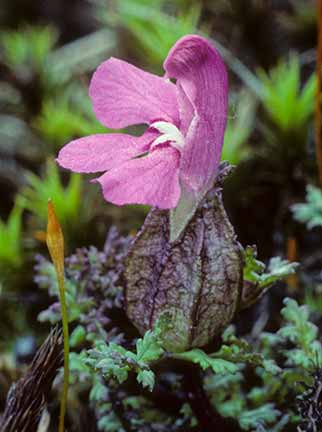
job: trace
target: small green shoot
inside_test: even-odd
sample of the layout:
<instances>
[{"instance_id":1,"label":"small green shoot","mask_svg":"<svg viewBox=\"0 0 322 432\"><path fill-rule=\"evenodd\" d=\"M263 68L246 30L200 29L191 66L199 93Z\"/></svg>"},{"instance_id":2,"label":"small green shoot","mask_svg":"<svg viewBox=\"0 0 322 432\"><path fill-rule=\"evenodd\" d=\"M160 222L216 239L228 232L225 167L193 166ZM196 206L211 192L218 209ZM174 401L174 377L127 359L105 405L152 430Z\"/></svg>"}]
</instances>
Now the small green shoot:
<instances>
[{"instance_id":1,"label":"small green shoot","mask_svg":"<svg viewBox=\"0 0 322 432\"><path fill-rule=\"evenodd\" d=\"M242 298L240 304L240 309L247 308L253 304L266 293L273 284L281 280L289 278L289 276L294 275L297 267L298 263L294 262L292 263L279 257L275 257L271 258L267 267L267 271L265 264L257 259L257 249L253 246L247 246L243 252L244 257L243 282Z\"/></svg>"},{"instance_id":2,"label":"small green shoot","mask_svg":"<svg viewBox=\"0 0 322 432\"><path fill-rule=\"evenodd\" d=\"M158 67L162 64L173 44L181 37L187 34L196 33L196 29L200 14L200 9L199 4L189 8L182 8L174 14L168 15L164 10L164 1L149 2L140 0L119 0L117 3L115 21L125 27L132 33L141 49L150 62Z\"/></svg>"},{"instance_id":3,"label":"small green shoot","mask_svg":"<svg viewBox=\"0 0 322 432\"><path fill-rule=\"evenodd\" d=\"M290 275L294 274L297 267L298 267L298 263L290 263L289 261L281 259L280 257L275 257L271 258L267 267L267 271L265 272L266 265L257 259L257 252L256 248L251 246L247 246L244 251L244 257L245 261L244 270L244 280L255 284L259 286L259 288L263 290L278 281L286 278Z\"/></svg>"},{"instance_id":4,"label":"small green shoot","mask_svg":"<svg viewBox=\"0 0 322 432\"><path fill-rule=\"evenodd\" d=\"M298 131L305 127L310 119L313 118L315 94L316 90L316 77L313 73L301 89L300 70L300 64L298 56L294 54L286 61L282 61L273 69L268 73L263 70L258 70L258 75L262 83L262 89L260 96L265 109L273 121L283 132L291 131Z\"/></svg>"},{"instance_id":5,"label":"small green shoot","mask_svg":"<svg viewBox=\"0 0 322 432\"><path fill-rule=\"evenodd\" d=\"M3 54L4 60L7 64L15 73L19 77L24 79L29 78L32 72L36 72L41 74L45 74L45 65L48 55L54 46L57 40L57 33L53 27L33 27L27 26L17 31L3 32L0 37L0 42L3 48Z\"/></svg>"},{"instance_id":6,"label":"small green shoot","mask_svg":"<svg viewBox=\"0 0 322 432\"><path fill-rule=\"evenodd\" d=\"M303 367L308 369L313 368L316 363L321 364L322 360L322 347L321 343L318 339L318 327L309 321L309 308L305 305L299 306L295 300L287 298L284 301L285 306L282 310L282 314L287 323L287 324L278 331L278 335L283 338L287 339L295 345L295 348L289 349L287 353L288 360L288 364L299 367Z\"/></svg>"},{"instance_id":7,"label":"small green shoot","mask_svg":"<svg viewBox=\"0 0 322 432\"><path fill-rule=\"evenodd\" d=\"M88 365L97 370L106 378L114 377L121 383L127 379L129 371L134 371L137 375L137 380L143 387L147 387L151 391L153 390L155 378L154 373L150 367L150 363L161 358L164 351L161 345L160 334L161 330L158 328L154 331L150 331L146 332L143 338L138 340L136 346L136 352L129 351L115 343L111 343L107 345L103 342L99 343L95 349L89 350L88 357L86 361Z\"/></svg>"},{"instance_id":8,"label":"small green shoot","mask_svg":"<svg viewBox=\"0 0 322 432\"><path fill-rule=\"evenodd\" d=\"M315 227L322 226L322 191L318 188L312 185L308 185L306 191L306 203L302 203L293 205L291 209L294 215L295 219L306 224L309 230Z\"/></svg>"},{"instance_id":9,"label":"small green shoot","mask_svg":"<svg viewBox=\"0 0 322 432\"><path fill-rule=\"evenodd\" d=\"M76 137L80 137L97 133L106 133L109 131L98 122L93 113L89 97L82 87L74 85L64 89L64 94L60 94L55 98L50 97L49 99L44 101L41 113L35 120L34 125L40 132L46 141L53 143L55 149L59 149L62 145Z\"/></svg>"},{"instance_id":10,"label":"small green shoot","mask_svg":"<svg viewBox=\"0 0 322 432\"><path fill-rule=\"evenodd\" d=\"M47 218L46 208L43 204L50 196L54 203L57 214L61 224L65 227L74 225L79 223L80 208L82 200L81 196L82 188L82 181L80 176L76 174L71 175L68 185L64 187L60 177L57 165L51 159L47 163L44 179L30 172L26 174L28 185L21 193L19 197L19 201L23 207L27 209L38 218L43 224Z\"/></svg>"},{"instance_id":11,"label":"small green shoot","mask_svg":"<svg viewBox=\"0 0 322 432\"><path fill-rule=\"evenodd\" d=\"M21 239L22 231L22 207L16 203L11 212L6 222L5 222L0 219L0 264L3 268L7 268L8 265L11 268L15 268L19 267L22 263L23 255Z\"/></svg>"}]
</instances>

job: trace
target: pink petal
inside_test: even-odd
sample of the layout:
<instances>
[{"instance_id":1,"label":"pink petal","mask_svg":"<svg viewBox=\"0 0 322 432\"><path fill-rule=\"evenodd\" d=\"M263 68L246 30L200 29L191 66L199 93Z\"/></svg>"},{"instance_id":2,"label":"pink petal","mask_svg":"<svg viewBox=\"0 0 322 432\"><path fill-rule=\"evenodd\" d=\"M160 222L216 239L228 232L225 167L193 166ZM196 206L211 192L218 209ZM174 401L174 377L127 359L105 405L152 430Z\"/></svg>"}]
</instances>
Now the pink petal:
<instances>
[{"instance_id":1,"label":"pink petal","mask_svg":"<svg viewBox=\"0 0 322 432\"><path fill-rule=\"evenodd\" d=\"M214 177L220 160L227 115L228 83L226 68L219 54L207 40L197 35L189 35L180 39L170 51L164 65L168 77L177 78L177 84L181 86L194 108L195 113L188 130L180 168L182 177L194 190L199 191L205 187Z\"/></svg>"},{"instance_id":2,"label":"pink petal","mask_svg":"<svg viewBox=\"0 0 322 432\"><path fill-rule=\"evenodd\" d=\"M145 123L149 124L156 120L170 121L176 124L179 122L179 117L176 96L175 85L164 78L146 72L124 61L115 58L111 58L99 66L93 76L90 86L89 94L92 100L94 111L101 123L110 128L120 128L135 124Z\"/></svg>"},{"instance_id":3,"label":"pink petal","mask_svg":"<svg viewBox=\"0 0 322 432\"><path fill-rule=\"evenodd\" d=\"M194 107L187 96L179 82L178 82L176 86L177 90L177 97L179 109L180 121L180 130L184 136L185 136L188 130L192 120L195 114Z\"/></svg>"},{"instance_id":4,"label":"pink petal","mask_svg":"<svg viewBox=\"0 0 322 432\"><path fill-rule=\"evenodd\" d=\"M179 152L173 148L169 147L158 147L147 156L125 162L117 168L110 171L95 180L101 184L104 196L106 200L118 205L131 204L144 204L154 206L163 209L174 208L177 204L180 196L179 175Z\"/></svg>"},{"instance_id":5,"label":"pink petal","mask_svg":"<svg viewBox=\"0 0 322 432\"><path fill-rule=\"evenodd\" d=\"M128 160L143 153L149 149L149 145L158 134L149 131L139 137L123 134L98 134L78 139L71 142L61 149L58 156L57 161L62 167L78 172L82 172L87 173L103 171L116 167L123 162Z\"/></svg>"}]
</instances>

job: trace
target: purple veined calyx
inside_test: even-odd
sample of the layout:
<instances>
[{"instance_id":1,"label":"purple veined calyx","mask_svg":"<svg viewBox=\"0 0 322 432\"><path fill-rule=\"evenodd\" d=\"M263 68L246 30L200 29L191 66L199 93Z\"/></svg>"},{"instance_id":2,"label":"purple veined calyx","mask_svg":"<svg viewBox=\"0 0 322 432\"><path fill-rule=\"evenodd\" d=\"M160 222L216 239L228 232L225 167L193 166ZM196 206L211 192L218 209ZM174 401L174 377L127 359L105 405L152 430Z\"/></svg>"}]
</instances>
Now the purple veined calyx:
<instances>
[{"instance_id":1,"label":"purple veined calyx","mask_svg":"<svg viewBox=\"0 0 322 432\"><path fill-rule=\"evenodd\" d=\"M164 343L169 351L182 351L192 348L206 345L230 323L240 303L243 283L243 264L242 249L238 242L233 228L229 221L222 203L222 182L224 177L230 170L229 165L223 164L218 179L200 203L194 215L177 241L170 243L169 212L157 209L151 210L141 230L136 237L127 258L125 275L126 287L125 291L127 314L142 334L147 330L154 327L158 320L164 318L168 324Z\"/></svg>"}]
</instances>

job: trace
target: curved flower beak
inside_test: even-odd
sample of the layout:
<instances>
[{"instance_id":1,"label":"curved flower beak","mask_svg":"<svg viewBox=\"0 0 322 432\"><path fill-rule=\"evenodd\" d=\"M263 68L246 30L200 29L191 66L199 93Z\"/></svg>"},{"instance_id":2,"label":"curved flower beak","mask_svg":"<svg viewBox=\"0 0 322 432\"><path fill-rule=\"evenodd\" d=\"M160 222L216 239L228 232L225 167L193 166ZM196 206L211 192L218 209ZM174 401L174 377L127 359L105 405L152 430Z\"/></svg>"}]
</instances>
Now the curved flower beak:
<instances>
[{"instance_id":1,"label":"curved flower beak","mask_svg":"<svg viewBox=\"0 0 322 432\"><path fill-rule=\"evenodd\" d=\"M196 192L200 192L214 180L220 161L227 115L228 95L228 80L225 66L217 50L205 39L196 35L189 35L178 40L169 53L164 63L167 77L176 79L176 84L182 94L179 103L181 122L190 124L186 131L185 145L180 166L180 176L187 185Z\"/></svg>"},{"instance_id":2,"label":"curved flower beak","mask_svg":"<svg viewBox=\"0 0 322 432\"><path fill-rule=\"evenodd\" d=\"M170 240L175 241L180 235L197 209L198 205L208 190L212 186L215 179L220 161L226 123L228 99L228 80L226 68L217 50L205 39L196 35L189 35L178 40L169 53L164 63L167 77L176 79L180 118L180 129L185 132L185 142L180 163L181 196L177 208L171 211L170 224Z\"/></svg>"}]
</instances>

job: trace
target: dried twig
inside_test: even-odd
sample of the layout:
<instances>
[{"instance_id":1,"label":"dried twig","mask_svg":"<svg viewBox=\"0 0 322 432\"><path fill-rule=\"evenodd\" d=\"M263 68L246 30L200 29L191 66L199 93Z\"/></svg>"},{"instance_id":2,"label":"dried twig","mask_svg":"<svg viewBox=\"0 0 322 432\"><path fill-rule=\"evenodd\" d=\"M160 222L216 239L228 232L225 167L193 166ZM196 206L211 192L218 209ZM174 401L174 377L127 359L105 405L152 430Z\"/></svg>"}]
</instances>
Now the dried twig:
<instances>
[{"instance_id":1,"label":"dried twig","mask_svg":"<svg viewBox=\"0 0 322 432\"><path fill-rule=\"evenodd\" d=\"M21 379L11 386L7 398L6 406L0 424L0 428L1 432L36 432L44 408L48 399L52 384L58 369L63 364L63 340L61 332L57 327L52 330L47 338L36 354L26 373Z\"/></svg>"}]
</instances>

